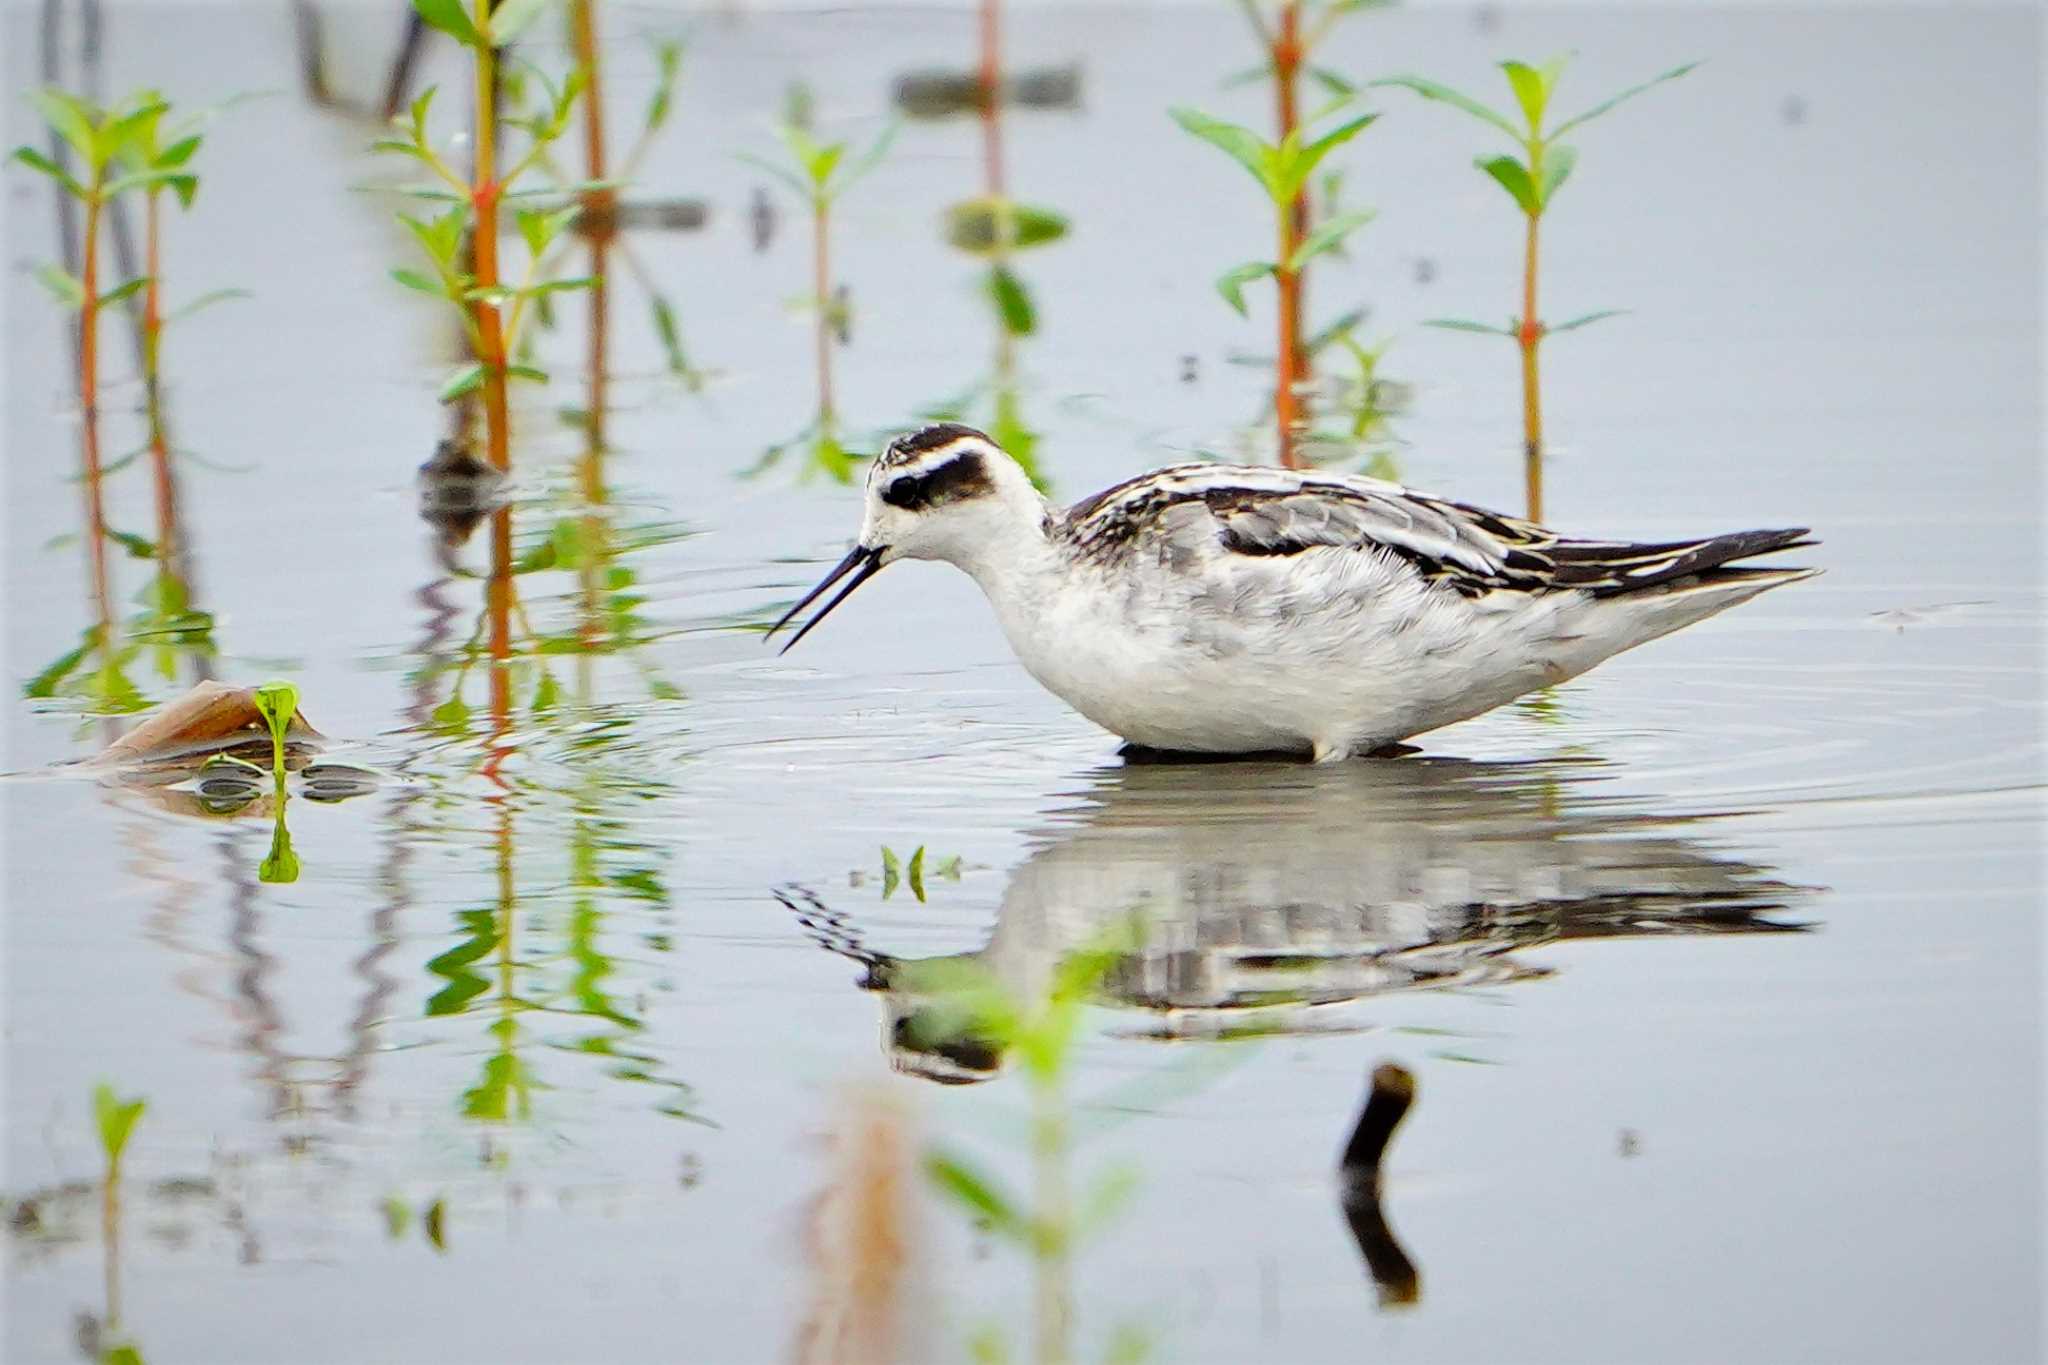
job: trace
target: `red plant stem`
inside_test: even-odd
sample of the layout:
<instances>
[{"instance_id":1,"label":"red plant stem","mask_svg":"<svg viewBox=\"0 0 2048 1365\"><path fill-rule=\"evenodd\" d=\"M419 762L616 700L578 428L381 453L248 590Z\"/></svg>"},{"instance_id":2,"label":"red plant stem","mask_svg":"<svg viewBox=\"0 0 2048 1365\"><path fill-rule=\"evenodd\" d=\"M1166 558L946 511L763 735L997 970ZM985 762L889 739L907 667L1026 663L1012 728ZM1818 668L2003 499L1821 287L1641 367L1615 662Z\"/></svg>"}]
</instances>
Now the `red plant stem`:
<instances>
[{"instance_id":1,"label":"red plant stem","mask_svg":"<svg viewBox=\"0 0 2048 1365\"><path fill-rule=\"evenodd\" d=\"M609 189L585 190L580 224L589 244L589 273L597 282L587 290L587 354L586 445L579 472L580 489L587 511L583 518L584 544L579 583L582 611L578 637L585 651L578 666L588 665L589 653L600 644L600 593L602 562L597 549L606 528L597 510L606 498L603 464L606 445L608 362L608 255L616 225L616 193ZM571 12L575 56L586 78L582 100L586 180L604 181L608 169L594 0L575 0Z\"/></svg>"},{"instance_id":2,"label":"red plant stem","mask_svg":"<svg viewBox=\"0 0 2048 1365\"><path fill-rule=\"evenodd\" d=\"M488 623L489 681L489 703L492 721L493 753L486 769L493 774L503 757L499 744L508 727L511 708L510 680L512 563L511 508L493 511L490 521L490 571L486 586L486 614Z\"/></svg>"},{"instance_id":3,"label":"red plant stem","mask_svg":"<svg viewBox=\"0 0 2048 1365\"><path fill-rule=\"evenodd\" d=\"M1004 195L1005 183L1000 114L1001 65L1000 60L1000 0L981 0L979 29L980 43L980 60L978 72L979 99L987 193L990 198L1000 200Z\"/></svg>"},{"instance_id":4,"label":"red plant stem","mask_svg":"<svg viewBox=\"0 0 2048 1365\"><path fill-rule=\"evenodd\" d=\"M498 203L503 187L496 181L496 52L487 40L476 47L476 124L474 181L471 198L474 215L472 246L475 284L488 290L501 284L498 262ZM510 469L507 363L502 318L498 304L482 298L474 304L482 365L489 461L498 470ZM479 31L488 32L491 0L476 0L475 21Z\"/></svg>"},{"instance_id":5,"label":"red plant stem","mask_svg":"<svg viewBox=\"0 0 2048 1365\"><path fill-rule=\"evenodd\" d=\"M1526 216L1522 317L1516 334L1521 355L1524 445L1525 500L1528 518L1535 520L1542 518L1542 463L1544 450L1540 399L1538 350L1544 331L1537 312L1538 251L1538 214Z\"/></svg>"},{"instance_id":6,"label":"red plant stem","mask_svg":"<svg viewBox=\"0 0 2048 1365\"><path fill-rule=\"evenodd\" d=\"M1279 298L1276 355L1275 403L1279 460L1283 467L1301 467L1294 443L1299 423L1298 396L1308 374L1308 359L1302 335L1304 272L1287 267L1308 232L1310 209L1305 186L1289 204L1281 207L1278 266L1274 275ZM1300 0L1285 0L1280 10L1279 25L1272 44L1271 58L1276 90L1278 134L1283 141L1299 131L1298 75L1303 53L1299 28Z\"/></svg>"},{"instance_id":7,"label":"red plant stem","mask_svg":"<svg viewBox=\"0 0 2048 1365\"><path fill-rule=\"evenodd\" d=\"M831 365L832 326L830 312L832 306L829 261L829 204L823 197L814 196L814 223L813 246L814 287L817 304L816 354L820 424L829 423L834 411Z\"/></svg>"},{"instance_id":8,"label":"red plant stem","mask_svg":"<svg viewBox=\"0 0 2048 1365\"><path fill-rule=\"evenodd\" d=\"M171 468L168 441L162 417L159 359L162 327L160 245L161 215L161 190L153 187L147 192L145 235L145 285L142 327L145 392L156 509L157 555L161 572L176 577L179 571L178 526L175 479Z\"/></svg>"},{"instance_id":9,"label":"red plant stem","mask_svg":"<svg viewBox=\"0 0 2048 1365\"><path fill-rule=\"evenodd\" d=\"M102 497L102 474L97 423L97 372L99 272L99 231L104 203L104 171L97 172L88 196L81 267L83 299L80 318L79 387L82 422L81 452L90 579L104 646L110 644L112 614L106 553L106 533Z\"/></svg>"}]
</instances>

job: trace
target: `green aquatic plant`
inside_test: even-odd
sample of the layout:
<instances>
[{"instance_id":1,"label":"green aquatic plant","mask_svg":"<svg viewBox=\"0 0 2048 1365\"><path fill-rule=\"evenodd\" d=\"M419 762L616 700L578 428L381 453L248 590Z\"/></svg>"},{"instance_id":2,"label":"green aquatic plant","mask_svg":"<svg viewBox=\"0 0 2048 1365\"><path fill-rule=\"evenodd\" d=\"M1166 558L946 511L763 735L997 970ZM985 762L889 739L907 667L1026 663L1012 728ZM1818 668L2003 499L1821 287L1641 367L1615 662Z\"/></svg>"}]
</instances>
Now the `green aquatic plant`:
<instances>
[{"instance_id":1,"label":"green aquatic plant","mask_svg":"<svg viewBox=\"0 0 2048 1365\"><path fill-rule=\"evenodd\" d=\"M122 1334L119 1262L120 1195L126 1148L147 1107L144 1098L121 1099L110 1085L102 1082L93 1091L94 1120L104 1162L102 1186L102 1233L105 1261L106 1320L99 1358L108 1365L141 1365L140 1353Z\"/></svg>"},{"instance_id":2,"label":"green aquatic plant","mask_svg":"<svg viewBox=\"0 0 2048 1365\"><path fill-rule=\"evenodd\" d=\"M259 868L259 881L271 884L289 884L297 881L301 868L286 821L288 799L286 787L285 742L290 723L297 714L299 697L296 687L288 681L273 680L253 688L254 703L265 724L272 742L275 817L271 847Z\"/></svg>"},{"instance_id":3,"label":"green aquatic plant","mask_svg":"<svg viewBox=\"0 0 2048 1365\"><path fill-rule=\"evenodd\" d=\"M545 372L515 361L521 326L536 300L549 293L588 286L589 279L548 280L539 278L541 260L581 207L513 207L514 222L530 256L523 280L508 284L499 261L501 210L508 202L533 197L513 187L568 129L586 77L581 69L572 72L557 89L536 72L547 97L530 117L504 122L524 133L528 145L501 175L498 150L503 132L498 107L500 51L548 7L551 0L476 0L471 10L459 0L413 0L421 19L467 46L473 56L473 171L466 179L441 156L430 139L428 121L435 90L429 87L393 125L399 135L378 140L372 149L410 158L430 171L441 185L415 193L449 206L438 215L422 218L399 214L434 268L431 275L401 268L391 273L404 286L445 300L457 311L475 359L444 382L440 395L445 402L481 391L485 411L489 462L499 470L511 467L507 385L513 378L545 382ZM558 188L538 192L542 201L558 200L565 191Z\"/></svg>"},{"instance_id":4,"label":"green aquatic plant","mask_svg":"<svg viewBox=\"0 0 2048 1365\"><path fill-rule=\"evenodd\" d=\"M1137 946L1136 925L1118 925L1059 961L1042 993L1026 997L1006 988L985 965L953 959L919 963L917 986L930 1002L909 1024L932 1044L945 1037L973 1036L1018 1059L1030 1096L1028 1140L1033 1176L1029 1200L1019 1196L975 1160L957 1149L938 1144L927 1153L925 1171L935 1188L985 1228L1028 1254L1034 1270L1034 1360L1060 1365L1073 1359L1072 1261L1078 1249L1113 1220L1137 1189L1137 1170L1124 1164L1101 1173L1082 1194L1073 1191L1070 1171L1074 1131L1067 1092L1073 1054L1085 1010L1119 962ZM984 1332L974 1346L983 1359L999 1349L999 1337Z\"/></svg>"},{"instance_id":5,"label":"green aquatic plant","mask_svg":"<svg viewBox=\"0 0 2048 1365\"><path fill-rule=\"evenodd\" d=\"M1500 63L1521 116L1520 122L1472 97L1433 80L1407 74L1374 81L1373 85L1405 88L1434 101L1446 103L1509 137L1521 154L1479 155L1474 163L1512 199L1524 218L1521 312L1504 327L1463 319L1434 319L1432 326L1505 337L1514 341L1520 352L1527 513L1532 518L1542 517L1543 423L1539 371L1539 348L1545 337L1575 330L1618 313L1607 308L1550 326L1541 321L1538 304L1540 222L1576 165L1577 148L1563 141L1564 137L1638 95L1690 72L1698 63L1686 63L1614 95L1573 116L1546 126L1552 99L1569 58L1562 55L1538 66L1512 59Z\"/></svg>"},{"instance_id":6,"label":"green aquatic plant","mask_svg":"<svg viewBox=\"0 0 2048 1365\"><path fill-rule=\"evenodd\" d=\"M1249 129L1189 108L1174 108L1170 114L1187 131L1223 151L1248 172L1263 190L1275 217L1277 252L1273 260L1252 260L1232 267L1220 276L1216 286L1226 302L1242 316L1248 313L1243 293L1245 285L1270 275L1277 294L1274 405L1279 462L1286 467L1301 467L1298 441L1303 423L1301 402L1306 373L1302 310L1302 278L1306 266L1317 257L1340 248L1348 236L1374 216L1366 210L1338 213L1305 231L1298 207L1312 176L1327 156L1376 121L1377 114L1353 114L1314 136L1308 135L1320 120L1283 132L1278 143L1269 143Z\"/></svg>"},{"instance_id":7,"label":"green aquatic plant","mask_svg":"<svg viewBox=\"0 0 2048 1365\"><path fill-rule=\"evenodd\" d=\"M881 849L882 871L882 898L888 900L900 886L907 884L914 898L920 903L926 902L927 851L924 845L918 845L906 861L891 848L885 844ZM957 854L937 860L930 868L928 875L950 881L958 881L961 874L961 857Z\"/></svg>"},{"instance_id":8,"label":"green aquatic plant","mask_svg":"<svg viewBox=\"0 0 2048 1365\"><path fill-rule=\"evenodd\" d=\"M51 262L36 269L35 278L77 318L77 391L81 414L81 480L86 504L86 537L93 594L103 634L112 634L112 610L106 550L109 534L105 517L98 426L98 319L100 311L144 289L149 281L141 275L104 290L101 286L101 224L113 199L130 190L168 186L185 196L196 190L196 180L179 165L127 169L146 139L150 138L166 106L147 91L103 107L60 89L46 86L30 98L59 147L82 162L82 176L29 145L15 148L9 159L52 180L85 210L78 276Z\"/></svg>"},{"instance_id":9,"label":"green aquatic plant","mask_svg":"<svg viewBox=\"0 0 2048 1365\"><path fill-rule=\"evenodd\" d=\"M814 317L814 350L817 390L817 415L814 423L795 439L771 450L755 468L767 467L790 445L808 444L812 455L809 467L822 470L841 482L850 482L856 461L839 439L832 369L834 337L845 337L851 328L851 305L833 280L830 251L832 211L850 187L875 169L886 156L898 129L892 122L862 152L849 158L852 140L820 141L810 129L810 96L800 85L788 92L784 116L776 130L789 164L783 165L750 153L740 153L741 159L762 170L796 195L808 210L812 226L812 292L804 304Z\"/></svg>"}]
</instances>

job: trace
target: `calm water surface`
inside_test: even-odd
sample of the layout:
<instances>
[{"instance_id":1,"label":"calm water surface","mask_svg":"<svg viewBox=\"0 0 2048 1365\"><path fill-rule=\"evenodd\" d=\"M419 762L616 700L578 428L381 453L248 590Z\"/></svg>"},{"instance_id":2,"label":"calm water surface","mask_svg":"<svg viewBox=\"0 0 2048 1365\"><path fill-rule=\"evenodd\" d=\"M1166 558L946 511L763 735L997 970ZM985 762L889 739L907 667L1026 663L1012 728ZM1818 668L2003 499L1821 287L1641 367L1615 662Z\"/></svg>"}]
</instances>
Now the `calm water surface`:
<instances>
[{"instance_id":1,"label":"calm water surface","mask_svg":"<svg viewBox=\"0 0 2048 1365\"><path fill-rule=\"evenodd\" d=\"M478 637L484 538L445 552L417 518L413 473L442 433L440 319L385 277L408 249L367 183L369 125L298 97L284 11L117 3L106 11L105 88L161 83L181 103L284 87L217 122L199 206L168 239L173 293L250 288L166 342L196 590L220 648L131 661L142 694L288 674L339 760L382 774L367 796L286 808L302 876L264 883L269 816L213 817L177 794L47 773L121 729L62 696L8 706L5 805L7 1359L69 1361L127 1339L153 1362L783 1360L823 1296L805 1233L834 1166L820 1135L892 1090L910 1143L963 1146L1023 1185L1013 1059L918 1034L920 963L976 963L1024 993L1136 913L1146 938L1110 970L1071 1067L1075 1180L1131 1169L1137 1191L1074 1266L1078 1359L1134 1334L1162 1361L2032 1361L2040 1350L2041 641L2038 18L2030 12L1386 13L1341 29L1329 60L1354 76L1416 68L1477 86L1494 56L1579 48L1581 98L1695 56L1708 67L1594 130L1549 229L1557 311L1634 310L1550 348L1551 521L1577 533L1646 535L1811 523L1827 575L1626 657L1547 696L1432 736L1422 758L1346 766L1137 767L1022 675L965 577L925 565L887 573L785 661L745 629L806 587L855 529L855 495L788 458L751 481L738 474L814 421L804 223L781 211L757 250L756 170L785 81L810 80L828 128L878 130L897 73L967 64L971 14L608 11L613 102L628 125L655 78L644 34L691 34L676 116L635 193L705 201L701 230L632 229L612 296L605 508L573 503L584 313L568 304L540 349L557 382L520 411L520 551L602 518L622 546L587 582L561 568L523 574L512 722L494 731ZM1015 356L1015 397L1063 498L1191 451L1232 451L1259 404L1264 323L1239 323L1208 281L1262 244L1266 223L1239 174L1164 118L1175 102L1264 119L1256 91L1217 88L1252 58L1228 11L1114 8L1015 15L1011 61L1081 71L1078 105L1008 118L1011 184L1074 220L1068 240L1021 259L1041 320ZM1420 320L1502 312L1514 290L1514 220L1466 160L1484 141L1440 107L1393 101L1346 161L1352 193L1382 215L1313 286L1320 317L1365 304L1414 400L1395 459L1405 480L1496 507L1519 503L1510 354ZM974 128L917 121L843 207L834 248L855 312L835 378L850 447L960 399L986 423L999 343L972 264L938 239L938 213L981 185ZM7 275L6 674L15 695L89 625L76 525L65 336L34 283ZM1016 1250L926 1197L911 1227L903 1358L958 1360L989 1329L1028 1359L1033 1273ZM1375 1063L1409 1067L1420 1098L1389 1154L1376 1233L1346 1213L1333 1170ZM149 1101L129 1153L119 1239L103 1237L90 1091L100 1079ZM343 93L378 91L394 22L334 19L332 77ZM10 264L54 255L50 205L9 174ZM115 332L109 452L136 441L129 353ZM649 291L668 297L698 385L668 373ZM8 12L9 86L36 79L34 13ZM113 480L115 525L150 526L146 469ZM1386 1237L1413 1274L1390 1286Z\"/></svg>"}]
</instances>

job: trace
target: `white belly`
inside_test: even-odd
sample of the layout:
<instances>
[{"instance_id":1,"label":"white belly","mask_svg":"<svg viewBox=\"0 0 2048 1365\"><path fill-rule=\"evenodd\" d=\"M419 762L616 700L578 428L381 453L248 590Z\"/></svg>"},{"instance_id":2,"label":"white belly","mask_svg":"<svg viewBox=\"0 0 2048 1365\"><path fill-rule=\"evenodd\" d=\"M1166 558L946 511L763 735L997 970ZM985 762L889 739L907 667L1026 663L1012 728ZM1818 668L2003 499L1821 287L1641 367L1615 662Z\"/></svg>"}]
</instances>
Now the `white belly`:
<instances>
[{"instance_id":1,"label":"white belly","mask_svg":"<svg viewBox=\"0 0 2048 1365\"><path fill-rule=\"evenodd\" d=\"M1593 604L1576 593L1494 604L1423 589L1408 573L1367 565L1370 581L1360 581L1360 556L1347 554L1325 566L1299 556L1253 564L1226 581L1168 575L1071 577L1050 592L997 604L1004 629L1026 670L1088 719L1134 743L1164 750L1216 753L1290 751L1342 758L1470 717L1594 663L1605 651L1580 660L1578 621Z\"/></svg>"}]
</instances>

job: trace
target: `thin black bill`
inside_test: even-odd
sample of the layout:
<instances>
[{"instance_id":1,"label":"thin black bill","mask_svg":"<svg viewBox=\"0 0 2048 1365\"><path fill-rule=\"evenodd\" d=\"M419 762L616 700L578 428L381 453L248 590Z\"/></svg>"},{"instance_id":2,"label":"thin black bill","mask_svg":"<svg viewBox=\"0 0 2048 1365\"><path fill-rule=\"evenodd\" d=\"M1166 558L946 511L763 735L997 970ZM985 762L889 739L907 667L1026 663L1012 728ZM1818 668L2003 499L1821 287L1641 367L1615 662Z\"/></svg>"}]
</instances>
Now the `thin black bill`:
<instances>
[{"instance_id":1,"label":"thin black bill","mask_svg":"<svg viewBox=\"0 0 2048 1365\"><path fill-rule=\"evenodd\" d=\"M880 570L885 547L856 546L822 580L769 629L765 638L770 638L786 626L807 607L849 574L853 575L844 588L804 624L784 645L780 653L786 653L867 580Z\"/></svg>"}]
</instances>

